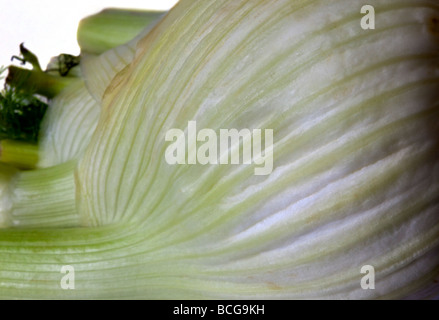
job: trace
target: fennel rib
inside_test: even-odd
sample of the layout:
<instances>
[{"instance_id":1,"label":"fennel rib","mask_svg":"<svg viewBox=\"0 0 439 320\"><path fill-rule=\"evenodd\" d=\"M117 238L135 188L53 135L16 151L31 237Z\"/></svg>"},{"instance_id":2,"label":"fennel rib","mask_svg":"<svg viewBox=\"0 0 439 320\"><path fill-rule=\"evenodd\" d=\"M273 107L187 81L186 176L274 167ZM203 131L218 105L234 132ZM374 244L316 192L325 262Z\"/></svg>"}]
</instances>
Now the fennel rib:
<instances>
[{"instance_id":1,"label":"fennel rib","mask_svg":"<svg viewBox=\"0 0 439 320\"><path fill-rule=\"evenodd\" d=\"M9 198L9 203L8 207L2 209L2 213L8 217L10 227L44 228L55 227L76 227L80 226L76 206L74 175L74 170L76 166L76 162L69 162L64 164L44 169L40 169L27 171L17 171L9 181L8 192L2 196Z\"/></svg>"}]
</instances>

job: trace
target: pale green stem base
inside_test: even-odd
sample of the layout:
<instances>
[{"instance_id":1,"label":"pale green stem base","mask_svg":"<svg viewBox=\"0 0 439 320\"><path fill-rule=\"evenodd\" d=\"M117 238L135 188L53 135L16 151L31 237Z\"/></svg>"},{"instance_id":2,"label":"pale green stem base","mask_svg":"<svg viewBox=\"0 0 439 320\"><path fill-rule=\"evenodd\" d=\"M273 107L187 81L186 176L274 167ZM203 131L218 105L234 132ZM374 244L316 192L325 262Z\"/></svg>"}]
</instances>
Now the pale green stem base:
<instances>
[{"instance_id":1,"label":"pale green stem base","mask_svg":"<svg viewBox=\"0 0 439 320\"><path fill-rule=\"evenodd\" d=\"M100 54L108 50L123 44L129 41L139 34L145 28L154 25L165 13L161 11L147 11L119 9L106 9L95 15L89 16L81 21L78 30L77 39L83 53Z\"/></svg>"},{"instance_id":2,"label":"pale green stem base","mask_svg":"<svg viewBox=\"0 0 439 320\"><path fill-rule=\"evenodd\" d=\"M79 218L76 210L74 174L75 163L71 162L49 168L18 172L10 178L8 189L1 196L6 204L0 210L0 214L6 217L9 226L14 227L41 227L45 228L54 227L68 227L79 226Z\"/></svg>"}]
</instances>

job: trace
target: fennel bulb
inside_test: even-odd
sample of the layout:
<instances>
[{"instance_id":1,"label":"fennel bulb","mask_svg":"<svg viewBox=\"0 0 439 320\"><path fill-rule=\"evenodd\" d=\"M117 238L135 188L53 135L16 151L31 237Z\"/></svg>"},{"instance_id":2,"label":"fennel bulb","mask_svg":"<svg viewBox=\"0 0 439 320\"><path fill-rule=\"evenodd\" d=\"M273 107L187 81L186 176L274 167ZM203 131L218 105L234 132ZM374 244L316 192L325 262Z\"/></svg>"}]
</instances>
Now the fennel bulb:
<instances>
[{"instance_id":1,"label":"fennel bulb","mask_svg":"<svg viewBox=\"0 0 439 320\"><path fill-rule=\"evenodd\" d=\"M49 166L75 166L74 177L53 176L75 187L64 195L70 200L74 191L75 208L65 211L81 227L48 229L5 229L0 232L0 298L114 298L181 299L199 298L316 299L330 298L353 299L403 298L426 288L428 295L438 295L434 282L439 270L439 177L437 152L439 34L436 22L439 16L438 1L392 0L368 1L376 10L375 30L363 30L361 8L354 0L314 1L289 0L271 1L182 1L151 30L127 44L85 59L82 66L83 80L73 92L91 103L82 105L98 111L78 141L73 138L76 132L56 123L71 117L55 117L49 122L42 141L62 139L65 156L46 162ZM273 129L273 171L268 175L254 175L255 165L169 165L165 160L167 131L176 128L186 132L189 120L218 132L224 128ZM22 190L13 184L28 181L21 172L19 178L3 177L9 182L3 221L14 220L14 197ZM75 271L74 291L60 288L61 267L72 266ZM373 290L362 288L363 266L373 266L376 278ZM58 143L41 144L59 149Z\"/></svg>"}]
</instances>

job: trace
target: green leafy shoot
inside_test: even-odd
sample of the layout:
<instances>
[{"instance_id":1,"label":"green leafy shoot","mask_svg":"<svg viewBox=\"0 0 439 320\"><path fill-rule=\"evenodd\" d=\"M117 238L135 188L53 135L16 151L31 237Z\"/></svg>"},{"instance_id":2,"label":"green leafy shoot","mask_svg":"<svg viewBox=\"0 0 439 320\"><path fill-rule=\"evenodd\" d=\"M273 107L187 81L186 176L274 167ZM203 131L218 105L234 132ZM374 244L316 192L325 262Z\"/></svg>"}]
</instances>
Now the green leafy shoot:
<instances>
[{"instance_id":1,"label":"green leafy shoot","mask_svg":"<svg viewBox=\"0 0 439 320\"><path fill-rule=\"evenodd\" d=\"M39 130L41 122L47 108L47 103L44 102L36 96L23 91L6 85L4 89L0 94L0 141L5 139L36 143L38 140Z\"/></svg>"}]
</instances>

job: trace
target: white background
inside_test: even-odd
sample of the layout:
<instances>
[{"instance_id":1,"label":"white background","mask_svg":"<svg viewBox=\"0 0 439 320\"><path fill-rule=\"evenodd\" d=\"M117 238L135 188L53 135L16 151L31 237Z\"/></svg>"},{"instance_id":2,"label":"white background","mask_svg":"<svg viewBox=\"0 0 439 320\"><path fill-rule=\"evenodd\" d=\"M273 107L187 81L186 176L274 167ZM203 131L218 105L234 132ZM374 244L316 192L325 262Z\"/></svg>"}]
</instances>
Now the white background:
<instances>
[{"instance_id":1,"label":"white background","mask_svg":"<svg viewBox=\"0 0 439 320\"><path fill-rule=\"evenodd\" d=\"M0 0L0 66L7 66L11 64L10 58L14 55L19 55L19 46L23 41L26 47L38 56L41 66L45 68L51 57L64 53L79 55L79 49L76 39L76 34L79 21L83 18L109 7L169 10L178 0L50 0ZM12 64L20 65L18 61Z\"/></svg>"}]
</instances>

